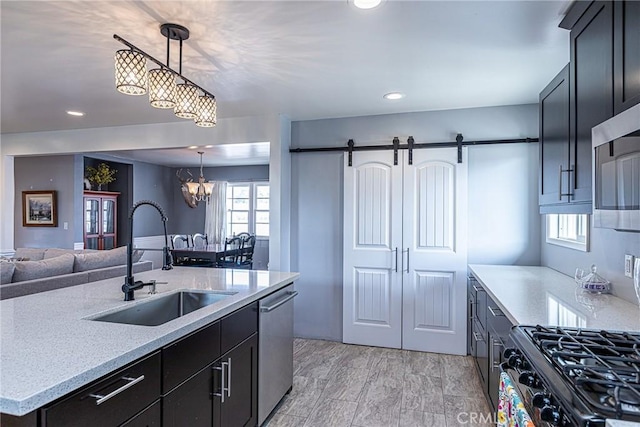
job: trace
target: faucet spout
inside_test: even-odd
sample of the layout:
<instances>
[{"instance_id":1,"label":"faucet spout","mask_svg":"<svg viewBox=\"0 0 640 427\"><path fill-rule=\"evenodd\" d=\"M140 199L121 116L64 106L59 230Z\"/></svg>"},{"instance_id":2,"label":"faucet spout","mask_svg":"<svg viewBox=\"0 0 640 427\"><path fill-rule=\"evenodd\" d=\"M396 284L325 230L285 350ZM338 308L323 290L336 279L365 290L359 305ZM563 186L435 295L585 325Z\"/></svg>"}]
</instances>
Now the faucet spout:
<instances>
[{"instance_id":1,"label":"faucet spout","mask_svg":"<svg viewBox=\"0 0 640 427\"><path fill-rule=\"evenodd\" d=\"M160 215L163 223L165 244L162 249L163 253L163 270L168 270L172 269L172 259L168 244L168 239L166 223L167 223L168 219L163 208L156 202L149 200L141 200L133 205L128 215L129 225L129 241L127 244L127 271L125 281L122 287L122 289L125 295L125 301L129 301L134 299L134 290L140 288L140 283L135 281L133 274L133 268L132 264L133 254L133 219L135 211L142 205L149 205L154 207Z\"/></svg>"}]
</instances>

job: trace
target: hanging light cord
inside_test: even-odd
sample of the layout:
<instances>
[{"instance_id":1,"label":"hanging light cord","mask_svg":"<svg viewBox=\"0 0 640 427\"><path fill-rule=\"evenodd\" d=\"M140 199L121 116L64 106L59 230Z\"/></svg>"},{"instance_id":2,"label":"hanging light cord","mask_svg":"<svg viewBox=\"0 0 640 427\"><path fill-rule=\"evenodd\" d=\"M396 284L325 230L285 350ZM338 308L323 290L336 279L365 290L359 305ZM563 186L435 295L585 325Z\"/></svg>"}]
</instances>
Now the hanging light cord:
<instances>
[{"instance_id":1,"label":"hanging light cord","mask_svg":"<svg viewBox=\"0 0 640 427\"><path fill-rule=\"evenodd\" d=\"M161 62L155 58L129 42L114 33L113 37L115 39L131 49L131 50L143 55L148 59L160 66L162 68L169 70L185 82L190 84L194 86L205 94L215 99L215 95L204 89L189 79L183 76L181 72L182 64L182 39L180 39L180 71L178 72L172 69L169 65L169 39L168 37L167 56L167 63L166 65Z\"/></svg>"}]
</instances>

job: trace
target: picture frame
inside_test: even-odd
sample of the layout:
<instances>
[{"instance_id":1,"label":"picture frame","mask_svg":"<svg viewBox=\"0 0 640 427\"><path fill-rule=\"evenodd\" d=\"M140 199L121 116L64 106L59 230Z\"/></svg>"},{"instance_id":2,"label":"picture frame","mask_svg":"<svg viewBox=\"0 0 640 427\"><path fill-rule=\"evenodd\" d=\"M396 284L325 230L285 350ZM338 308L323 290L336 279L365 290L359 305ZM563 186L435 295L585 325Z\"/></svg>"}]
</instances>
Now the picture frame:
<instances>
[{"instance_id":1,"label":"picture frame","mask_svg":"<svg viewBox=\"0 0 640 427\"><path fill-rule=\"evenodd\" d=\"M50 191L22 191L23 227L57 227L57 192L52 190Z\"/></svg>"}]
</instances>

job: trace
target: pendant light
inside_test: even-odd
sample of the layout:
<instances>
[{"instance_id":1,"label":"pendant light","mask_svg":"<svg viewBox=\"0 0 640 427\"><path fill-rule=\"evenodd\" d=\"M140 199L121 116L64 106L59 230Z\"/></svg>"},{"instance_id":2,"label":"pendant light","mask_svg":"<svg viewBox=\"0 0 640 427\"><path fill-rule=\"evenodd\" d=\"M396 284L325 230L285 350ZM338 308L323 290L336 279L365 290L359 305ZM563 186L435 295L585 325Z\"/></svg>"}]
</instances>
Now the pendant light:
<instances>
[{"instance_id":1,"label":"pendant light","mask_svg":"<svg viewBox=\"0 0 640 427\"><path fill-rule=\"evenodd\" d=\"M205 152L199 151L198 153L200 156L200 175L197 182L188 182L186 183L188 190L192 197L195 202L208 201L212 193L213 187L213 183L209 182L205 182L205 179L203 175L203 162L202 157Z\"/></svg>"},{"instance_id":2,"label":"pendant light","mask_svg":"<svg viewBox=\"0 0 640 427\"><path fill-rule=\"evenodd\" d=\"M146 59L144 55L133 50L118 50L115 55L115 71L116 89L123 94L132 95L145 95L147 88L147 80Z\"/></svg>"},{"instance_id":3,"label":"pendant light","mask_svg":"<svg viewBox=\"0 0 640 427\"><path fill-rule=\"evenodd\" d=\"M195 119L195 125L202 127L215 127L217 120L216 113L217 107L215 98L211 97L207 95L203 95L198 98L198 105L197 109L198 113Z\"/></svg>"}]
</instances>

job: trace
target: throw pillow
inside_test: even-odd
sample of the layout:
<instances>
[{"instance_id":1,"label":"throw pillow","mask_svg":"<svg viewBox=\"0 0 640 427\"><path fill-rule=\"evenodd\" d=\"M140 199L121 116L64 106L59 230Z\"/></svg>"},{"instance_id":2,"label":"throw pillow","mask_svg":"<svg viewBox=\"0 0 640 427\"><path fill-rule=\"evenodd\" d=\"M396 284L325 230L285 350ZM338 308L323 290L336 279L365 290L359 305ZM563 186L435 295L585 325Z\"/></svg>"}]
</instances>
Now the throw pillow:
<instances>
[{"instance_id":1,"label":"throw pillow","mask_svg":"<svg viewBox=\"0 0 640 427\"><path fill-rule=\"evenodd\" d=\"M14 258L24 258L33 261L38 261L44 259L45 248L18 248L15 253Z\"/></svg>"},{"instance_id":2,"label":"throw pillow","mask_svg":"<svg viewBox=\"0 0 640 427\"><path fill-rule=\"evenodd\" d=\"M55 258L45 259L38 261L17 261L14 263L15 269L12 282L18 282L37 279L73 273L74 257L72 254L65 254Z\"/></svg>"},{"instance_id":3,"label":"throw pillow","mask_svg":"<svg viewBox=\"0 0 640 427\"><path fill-rule=\"evenodd\" d=\"M15 268L15 264L13 262L5 261L0 261L0 284L6 284L11 283L13 276Z\"/></svg>"},{"instance_id":4,"label":"throw pillow","mask_svg":"<svg viewBox=\"0 0 640 427\"><path fill-rule=\"evenodd\" d=\"M133 251L133 253L132 262L135 263L139 262L142 257L144 253L144 250L137 250L137 249Z\"/></svg>"},{"instance_id":5,"label":"throw pillow","mask_svg":"<svg viewBox=\"0 0 640 427\"><path fill-rule=\"evenodd\" d=\"M75 255L75 261L73 269L74 272L80 272L121 265L125 265L127 260L127 246L122 246L117 248L110 250L78 254Z\"/></svg>"}]
</instances>

